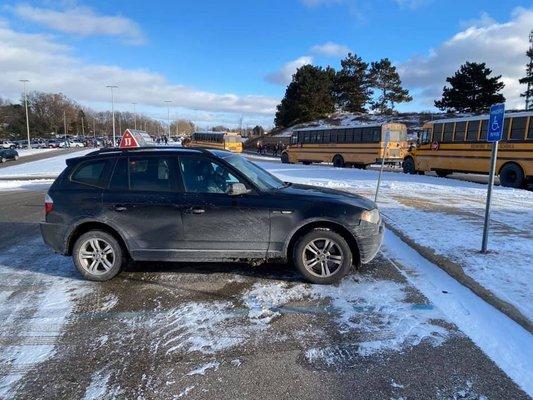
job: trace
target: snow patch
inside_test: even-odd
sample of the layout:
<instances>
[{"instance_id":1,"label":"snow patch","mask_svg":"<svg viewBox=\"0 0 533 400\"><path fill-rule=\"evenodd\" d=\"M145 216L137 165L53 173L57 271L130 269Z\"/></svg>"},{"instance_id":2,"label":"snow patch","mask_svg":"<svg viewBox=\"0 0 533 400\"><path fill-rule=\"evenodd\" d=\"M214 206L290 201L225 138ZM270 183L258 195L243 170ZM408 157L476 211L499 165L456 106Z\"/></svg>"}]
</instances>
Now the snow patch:
<instances>
[{"instance_id":1,"label":"snow patch","mask_svg":"<svg viewBox=\"0 0 533 400\"><path fill-rule=\"evenodd\" d=\"M189 372L186 375L190 376L195 375L205 375L206 371L209 369L213 369L216 371L220 365L220 363L216 361L214 361L204 364Z\"/></svg>"},{"instance_id":2,"label":"snow patch","mask_svg":"<svg viewBox=\"0 0 533 400\"><path fill-rule=\"evenodd\" d=\"M94 373L91 377L91 381L85 392L83 399L86 400L91 400L102 399L106 394L111 373L110 371L99 371Z\"/></svg>"}]
</instances>

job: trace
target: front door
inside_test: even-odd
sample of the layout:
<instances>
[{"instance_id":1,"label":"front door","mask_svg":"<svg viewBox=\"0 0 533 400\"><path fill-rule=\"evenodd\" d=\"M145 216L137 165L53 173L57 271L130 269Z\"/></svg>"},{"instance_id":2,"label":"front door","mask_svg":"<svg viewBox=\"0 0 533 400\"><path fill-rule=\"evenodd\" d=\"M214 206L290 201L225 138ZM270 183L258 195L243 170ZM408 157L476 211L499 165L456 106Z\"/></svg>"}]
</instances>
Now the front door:
<instances>
[{"instance_id":1,"label":"front door","mask_svg":"<svg viewBox=\"0 0 533 400\"><path fill-rule=\"evenodd\" d=\"M180 248L180 242L183 237L183 230L179 205L181 194L176 191L176 176L175 163L171 162L172 158L144 156L124 157L118 160L111 180L109 189L104 192L103 203L106 214L112 225L118 228L124 235L134 259L172 259L172 251Z\"/></svg>"},{"instance_id":2,"label":"front door","mask_svg":"<svg viewBox=\"0 0 533 400\"><path fill-rule=\"evenodd\" d=\"M235 196L229 194L229 188L232 183L240 182L247 185L230 171L225 165L207 157L199 156L183 156L179 157L179 168L183 182L184 195L182 203L183 240L182 247L196 254L195 259L265 258L268 247L270 230L270 208L266 201L258 194L254 192Z\"/></svg>"}]
</instances>

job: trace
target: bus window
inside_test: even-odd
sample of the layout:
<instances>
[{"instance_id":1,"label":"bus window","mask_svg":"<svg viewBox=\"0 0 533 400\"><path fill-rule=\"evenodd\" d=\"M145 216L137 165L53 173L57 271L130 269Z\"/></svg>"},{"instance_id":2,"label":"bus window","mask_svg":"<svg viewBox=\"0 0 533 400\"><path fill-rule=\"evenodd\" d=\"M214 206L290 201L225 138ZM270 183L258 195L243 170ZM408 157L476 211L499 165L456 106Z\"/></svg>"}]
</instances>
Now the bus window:
<instances>
[{"instance_id":1,"label":"bus window","mask_svg":"<svg viewBox=\"0 0 533 400\"><path fill-rule=\"evenodd\" d=\"M464 121L462 122L457 122L455 128L454 142L463 142L465 139L466 122Z\"/></svg>"},{"instance_id":2,"label":"bus window","mask_svg":"<svg viewBox=\"0 0 533 400\"><path fill-rule=\"evenodd\" d=\"M529 120L529 124L527 138L528 141L533 141L533 117L530 117Z\"/></svg>"},{"instance_id":3,"label":"bus window","mask_svg":"<svg viewBox=\"0 0 533 400\"><path fill-rule=\"evenodd\" d=\"M347 129L346 132L346 142L349 143L353 143L354 141L354 129Z\"/></svg>"},{"instance_id":4,"label":"bus window","mask_svg":"<svg viewBox=\"0 0 533 400\"><path fill-rule=\"evenodd\" d=\"M311 140L310 138L310 143L316 143L317 141L317 132L315 131L316 132L311 132L310 134Z\"/></svg>"},{"instance_id":5,"label":"bus window","mask_svg":"<svg viewBox=\"0 0 533 400\"><path fill-rule=\"evenodd\" d=\"M354 131L354 142L357 143L361 142L362 140L362 128L355 128Z\"/></svg>"},{"instance_id":6,"label":"bus window","mask_svg":"<svg viewBox=\"0 0 533 400\"><path fill-rule=\"evenodd\" d=\"M433 141L435 141L440 142L442 139L442 132L443 124L439 123L438 124L434 124L433 131Z\"/></svg>"},{"instance_id":7,"label":"bus window","mask_svg":"<svg viewBox=\"0 0 533 400\"><path fill-rule=\"evenodd\" d=\"M502 140L504 140L504 141L508 139L508 136L510 124L511 118L505 118L504 121L504 126L502 136Z\"/></svg>"},{"instance_id":8,"label":"bus window","mask_svg":"<svg viewBox=\"0 0 533 400\"><path fill-rule=\"evenodd\" d=\"M420 143L422 144L426 144L430 142L430 130L428 129L424 129L426 130L423 130L420 136Z\"/></svg>"},{"instance_id":9,"label":"bus window","mask_svg":"<svg viewBox=\"0 0 533 400\"><path fill-rule=\"evenodd\" d=\"M455 123L451 122L452 123L446 123L444 124L444 128L442 140L444 142L451 142L453 138L453 134L454 128Z\"/></svg>"},{"instance_id":10,"label":"bus window","mask_svg":"<svg viewBox=\"0 0 533 400\"><path fill-rule=\"evenodd\" d=\"M484 120L482 120L480 133L479 138L480 141L486 141L487 137L488 124L488 120L486 119Z\"/></svg>"},{"instance_id":11,"label":"bus window","mask_svg":"<svg viewBox=\"0 0 533 400\"><path fill-rule=\"evenodd\" d=\"M323 142L326 143L330 143L330 139L331 137L330 132L329 130L325 130L323 136L324 136L323 138Z\"/></svg>"},{"instance_id":12,"label":"bus window","mask_svg":"<svg viewBox=\"0 0 533 400\"><path fill-rule=\"evenodd\" d=\"M331 143L336 143L337 141L337 132L336 132L332 130L331 133Z\"/></svg>"},{"instance_id":13,"label":"bus window","mask_svg":"<svg viewBox=\"0 0 533 400\"><path fill-rule=\"evenodd\" d=\"M371 128L363 128L362 131L362 142L366 142L365 143L373 141L372 140L372 132Z\"/></svg>"},{"instance_id":14,"label":"bus window","mask_svg":"<svg viewBox=\"0 0 533 400\"><path fill-rule=\"evenodd\" d=\"M310 143L310 132L304 132L304 143Z\"/></svg>"},{"instance_id":15,"label":"bus window","mask_svg":"<svg viewBox=\"0 0 533 400\"><path fill-rule=\"evenodd\" d=\"M372 142L380 142L381 140L381 129L379 128L372 128Z\"/></svg>"},{"instance_id":16,"label":"bus window","mask_svg":"<svg viewBox=\"0 0 533 400\"><path fill-rule=\"evenodd\" d=\"M337 141L340 143L344 143L345 141L345 130L342 129L337 131Z\"/></svg>"},{"instance_id":17,"label":"bus window","mask_svg":"<svg viewBox=\"0 0 533 400\"><path fill-rule=\"evenodd\" d=\"M298 136L297 134L293 134L291 137L291 144L297 144L298 140Z\"/></svg>"},{"instance_id":18,"label":"bus window","mask_svg":"<svg viewBox=\"0 0 533 400\"><path fill-rule=\"evenodd\" d=\"M524 140L525 134L525 130L527 121L527 117L520 117L518 118L513 118L512 123L511 130L509 136L509 140Z\"/></svg>"},{"instance_id":19,"label":"bus window","mask_svg":"<svg viewBox=\"0 0 533 400\"><path fill-rule=\"evenodd\" d=\"M477 141L477 137L480 123L479 119L475 121L469 121L468 124L467 128L466 141Z\"/></svg>"}]
</instances>

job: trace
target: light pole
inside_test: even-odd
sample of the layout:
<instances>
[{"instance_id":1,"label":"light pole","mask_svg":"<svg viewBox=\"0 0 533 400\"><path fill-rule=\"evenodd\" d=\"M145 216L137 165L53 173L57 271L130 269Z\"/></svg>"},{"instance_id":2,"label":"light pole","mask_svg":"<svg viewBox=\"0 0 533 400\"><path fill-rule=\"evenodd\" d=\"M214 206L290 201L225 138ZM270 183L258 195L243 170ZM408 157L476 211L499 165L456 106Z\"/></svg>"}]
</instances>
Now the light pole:
<instances>
[{"instance_id":1,"label":"light pole","mask_svg":"<svg viewBox=\"0 0 533 400\"><path fill-rule=\"evenodd\" d=\"M138 103L132 103L133 105L134 122L134 127L135 131L137 129L136 120L136 104Z\"/></svg>"},{"instance_id":2,"label":"light pole","mask_svg":"<svg viewBox=\"0 0 533 400\"><path fill-rule=\"evenodd\" d=\"M29 128L29 118L28 111L27 98L26 83L30 82L30 81L26 79L21 79L23 80L18 80L23 83L24 96L25 106L26 123L27 133L28 149L31 149L30 131Z\"/></svg>"},{"instance_id":3,"label":"light pole","mask_svg":"<svg viewBox=\"0 0 533 400\"><path fill-rule=\"evenodd\" d=\"M170 114L169 109L171 101L170 100L166 100L165 103L167 103L167 115L168 133L168 141L170 141Z\"/></svg>"},{"instance_id":4,"label":"light pole","mask_svg":"<svg viewBox=\"0 0 533 400\"><path fill-rule=\"evenodd\" d=\"M113 147L117 146L116 145L115 123L114 110L114 93L113 89L116 88L118 88L118 86L114 85L107 85L106 87L111 89L112 107L112 117L113 137Z\"/></svg>"}]
</instances>

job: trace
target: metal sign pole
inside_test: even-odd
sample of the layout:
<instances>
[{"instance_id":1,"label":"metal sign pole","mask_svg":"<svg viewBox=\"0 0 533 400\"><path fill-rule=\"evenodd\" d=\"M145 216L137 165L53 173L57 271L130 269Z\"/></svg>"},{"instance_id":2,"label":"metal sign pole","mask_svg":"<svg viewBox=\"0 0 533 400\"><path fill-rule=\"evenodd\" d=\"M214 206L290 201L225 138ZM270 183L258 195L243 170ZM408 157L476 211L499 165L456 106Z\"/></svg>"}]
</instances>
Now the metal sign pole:
<instances>
[{"instance_id":1,"label":"metal sign pole","mask_svg":"<svg viewBox=\"0 0 533 400\"><path fill-rule=\"evenodd\" d=\"M374 202L377 203L378 195L379 192L382 175L383 170L384 168L384 164L386 152L390 139L390 131L385 132L385 140L380 170L379 172L377 185L375 195Z\"/></svg>"},{"instance_id":2,"label":"metal sign pole","mask_svg":"<svg viewBox=\"0 0 533 400\"><path fill-rule=\"evenodd\" d=\"M504 123L505 105L502 103L491 105L490 110L490 115L488 124L487 141L492 143L492 149L487 192L485 215L483 232L481 253L487 253L488 241L488 236L490 221L490 213L492 193L496 168L498 147L498 142L502 139Z\"/></svg>"},{"instance_id":3,"label":"metal sign pole","mask_svg":"<svg viewBox=\"0 0 533 400\"><path fill-rule=\"evenodd\" d=\"M498 147L498 141L494 141L492 145L491 161L489 179L487 193L486 205L484 223L482 246L481 253L487 253L488 239L488 235L490 220L491 199L495 173L497 157Z\"/></svg>"}]
</instances>

